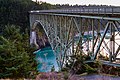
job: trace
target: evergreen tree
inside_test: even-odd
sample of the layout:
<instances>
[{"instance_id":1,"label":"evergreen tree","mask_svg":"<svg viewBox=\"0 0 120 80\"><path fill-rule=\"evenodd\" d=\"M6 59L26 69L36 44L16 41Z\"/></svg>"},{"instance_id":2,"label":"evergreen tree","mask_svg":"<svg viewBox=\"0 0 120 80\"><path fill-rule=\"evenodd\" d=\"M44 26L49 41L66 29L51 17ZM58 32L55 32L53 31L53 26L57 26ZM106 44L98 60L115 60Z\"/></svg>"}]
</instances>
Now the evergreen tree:
<instances>
[{"instance_id":1,"label":"evergreen tree","mask_svg":"<svg viewBox=\"0 0 120 80\"><path fill-rule=\"evenodd\" d=\"M11 78L28 77L29 77L30 72L34 71L36 68L36 66L34 66L35 62L34 61L34 57L32 53L33 51L31 50L34 50L29 47L29 41L28 37L29 37L27 33L21 34L20 33L20 28L17 27L13 25L7 25L6 27L5 25L4 35L2 36L0 36L0 78L8 77ZM9 35L11 36L8 36Z\"/></svg>"}]
</instances>

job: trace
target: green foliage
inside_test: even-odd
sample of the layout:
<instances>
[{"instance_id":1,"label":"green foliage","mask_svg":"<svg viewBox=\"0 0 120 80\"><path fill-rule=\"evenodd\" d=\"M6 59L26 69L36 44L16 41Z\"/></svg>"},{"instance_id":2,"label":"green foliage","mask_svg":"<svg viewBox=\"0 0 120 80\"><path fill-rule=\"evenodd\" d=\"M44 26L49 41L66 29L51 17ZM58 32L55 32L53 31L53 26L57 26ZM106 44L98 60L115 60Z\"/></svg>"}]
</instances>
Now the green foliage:
<instances>
[{"instance_id":1,"label":"green foliage","mask_svg":"<svg viewBox=\"0 0 120 80\"><path fill-rule=\"evenodd\" d=\"M84 64L85 59L84 54L83 56L80 52L80 54L74 55L72 55L70 60L69 60L67 64L66 62L66 69L70 69L72 73L76 73L79 74L85 72L85 67L84 66L85 62Z\"/></svg>"},{"instance_id":2,"label":"green foliage","mask_svg":"<svg viewBox=\"0 0 120 80\"><path fill-rule=\"evenodd\" d=\"M51 68L51 72L54 72L55 71L55 67L54 66Z\"/></svg>"},{"instance_id":3,"label":"green foliage","mask_svg":"<svg viewBox=\"0 0 120 80\"><path fill-rule=\"evenodd\" d=\"M22 37L21 34L17 34L20 33L20 27L19 26L11 25L6 25L4 31L3 32L3 36L11 40L17 40L15 39L19 40L23 38Z\"/></svg>"},{"instance_id":4,"label":"green foliage","mask_svg":"<svg viewBox=\"0 0 120 80\"><path fill-rule=\"evenodd\" d=\"M36 72L34 70L36 69L36 65L34 61L34 57L33 52L35 50L34 48L30 48L29 41L29 36L28 32L29 28L29 14L28 12L32 10L48 9L52 8L52 5L47 3L38 4L30 0L0 0L0 35L1 33L0 40L0 78L9 77L28 77L29 75L29 74L33 76ZM9 25L6 25L7 24ZM16 25L18 26L15 26Z\"/></svg>"},{"instance_id":5,"label":"green foliage","mask_svg":"<svg viewBox=\"0 0 120 80\"><path fill-rule=\"evenodd\" d=\"M44 2L43 1L40 5L41 9L47 10L50 9L54 9L56 7L48 3Z\"/></svg>"},{"instance_id":6,"label":"green foliage","mask_svg":"<svg viewBox=\"0 0 120 80\"><path fill-rule=\"evenodd\" d=\"M9 25L13 24L16 25L21 26L21 30L24 31L25 31L26 28L29 29L29 11L34 10L49 9L53 8L51 4L46 3L38 4L30 0L0 0L0 32L5 28L3 27L7 24L11 24Z\"/></svg>"},{"instance_id":7,"label":"green foliage","mask_svg":"<svg viewBox=\"0 0 120 80\"><path fill-rule=\"evenodd\" d=\"M86 71L88 74L97 72L97 69L93 68L87 64L84 65Z\"/></svg>"},{"instance_id":8,"label":"green foliage","mask_svg":"<svg viewBox=\"0 0 120 80\"><path fill-rule=\"evenodd\" d=\"M34 55L32 54L34 50L33 48L30 48L29 41L29 36L28 32L29 28L29 11L34 10L51 9L56 8L55 5L52 5L48 3L44 2L40 4L37 3L32 1L33 0L0 0L0 36L1 34L0 39L0 78L4 78L9 77L9 78L22 77L28 77L30 73L32 75L36 73L36 72L32 71L36 69L36 65L33 59L34 57ZM54 72L54 67L53 70ZM18 26L15 26L16 25Z\"/></svg>"},{"instance_id":9,"label":"green foliage","mask_svg":"<svg viewBox=\"0 0 120 80\"><path fill-rule=\"evenodd\" d=\"M33 49L32 50L29 46L29 41L28 37L29 37L27 33L21 34L20 33L20 28L13 25L9 26L11 25L7 25L7 27L6 25L3 33L3 36L0 36L0 65L1 63L0 68L0 78L8 77L10 78L17 77L15 78L20 77L29 77L29 74L36 69L34 60L33 59L34 55L32 55Z\"/></svg>"},{"instance_id":10,"label":"green foliage","mask_svg":"<svg viewBox=\"0 0 120 80\"><path fill-rule=\"evenodd\" d=\"M98 69L99 68L101 68L99 66L101 65L100 62L95 61L97 62L95 63L89 63L91 64L87 63L89 64L85 63L86 59L87 61L89 57L89 55L86 55L82 54L82 51L80 54L72 55L71 58L67 64L66 62L66 68L64 69L63 67L64 71L68 71L66 70L71 69L71 71L74 75L74 73L79 74L81 74L87 72L88 74L92 73L96 73Z\"/></svg>"},{"instance_id":11,"label":"green foliage","mask_svg":"<svg viewBox=\"0 0 120 80\"><path fill-rule=\"evenodd\" d=\"M63 74L64 75L64 79L67 80L68 80L69 76L68 72L65 71Z\"/></svg>"}]
</instances>

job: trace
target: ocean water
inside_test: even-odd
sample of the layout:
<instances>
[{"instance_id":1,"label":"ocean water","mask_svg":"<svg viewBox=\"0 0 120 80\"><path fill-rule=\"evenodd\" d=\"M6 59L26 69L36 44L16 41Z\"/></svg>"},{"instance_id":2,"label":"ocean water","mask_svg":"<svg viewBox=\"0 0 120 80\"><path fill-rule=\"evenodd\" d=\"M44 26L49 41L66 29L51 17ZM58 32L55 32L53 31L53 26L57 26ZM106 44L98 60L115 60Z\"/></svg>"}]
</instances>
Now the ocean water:
<instances>
[{"instance_id":1,"label":"ocean water","mask_svg":"<svg viewBox=\"0 0 120 80\"><path fill-rule=\"evenodd\" d=\"M51 47L46 47L44 48L43 48L34 52L35 56L36 54L35 60L36 60L38 64L37 69L39 72L50 72L52 67L54 66L55 71L58 71L59 70L58 65L56 59L56 58L53 51Z\"/></svg>"}]
</instances>

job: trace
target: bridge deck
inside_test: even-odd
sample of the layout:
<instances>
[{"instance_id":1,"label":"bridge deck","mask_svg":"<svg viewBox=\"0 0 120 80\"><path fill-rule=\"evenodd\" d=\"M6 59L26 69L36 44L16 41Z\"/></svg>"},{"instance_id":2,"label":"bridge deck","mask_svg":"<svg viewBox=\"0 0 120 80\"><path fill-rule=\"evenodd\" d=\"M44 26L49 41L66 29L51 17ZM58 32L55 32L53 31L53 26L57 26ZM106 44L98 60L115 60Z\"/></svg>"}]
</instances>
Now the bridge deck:
<instances>
[{"instance_id":1,"label":"bridge deck","mask_svg":"<svg viewBox=\"0 0 120 80\"><path fill-rule=\"evenodd\" d=\"M44 10L31 11L30 13L52 13L56 14L54 13L61 14L76 14L79 15L77 14L82 15L94 15L105 16L109 17L107 16L114 17L120 17L119 14L120 16L120 7L82 7L78 8L72 8L62 9L58 9Z\"/></svg>"}]
</instances>

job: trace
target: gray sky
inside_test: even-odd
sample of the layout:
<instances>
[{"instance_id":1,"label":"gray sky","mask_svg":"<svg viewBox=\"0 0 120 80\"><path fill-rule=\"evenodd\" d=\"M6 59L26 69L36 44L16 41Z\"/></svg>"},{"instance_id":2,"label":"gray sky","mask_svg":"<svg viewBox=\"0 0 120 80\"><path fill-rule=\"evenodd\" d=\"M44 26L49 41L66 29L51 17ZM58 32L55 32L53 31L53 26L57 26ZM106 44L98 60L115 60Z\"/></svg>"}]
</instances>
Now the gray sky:
<instances>
[{"instance_id":1,"label":"gray sky","mask_svg":"<svg viewBox=\"0 0 120 80\"><path fill-rule=\"evenodd\" d=\"M120 0L39 0L37 1L42 1L47 2L53 4L73 4L71 5L77 4L84 5L87 4L85 5L91 4L102 5L100 4L105 5L109 5L120 6ZM37 0L32 0L35 1Z\"/></svg>"}]
</instances>

